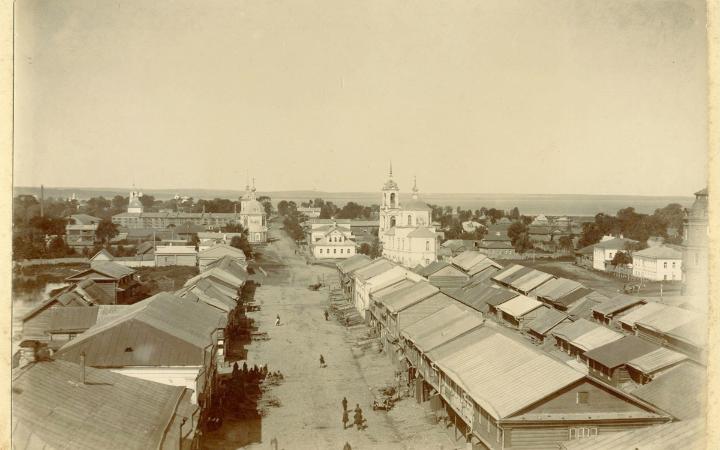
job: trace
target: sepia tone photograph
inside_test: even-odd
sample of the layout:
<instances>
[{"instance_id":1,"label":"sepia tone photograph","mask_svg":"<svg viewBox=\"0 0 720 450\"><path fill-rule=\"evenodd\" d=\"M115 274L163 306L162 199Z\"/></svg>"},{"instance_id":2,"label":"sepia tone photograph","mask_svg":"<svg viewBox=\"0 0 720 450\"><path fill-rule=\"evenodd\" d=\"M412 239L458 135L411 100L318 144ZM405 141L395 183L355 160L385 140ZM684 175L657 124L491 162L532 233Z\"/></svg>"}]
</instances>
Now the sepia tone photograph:
<instances>
[{"instance_id":1,"label":"sepia tone photograph","mask_svg":"<svg viewBox=\"0 0 720 450\"><path fill-rule=\"evenodd\" d=\"M712 379L718 363L711 272L718 188L709 164L717 150L711 130L712 10L703 0L418 0L211 0L17 0L10 5L10 124L4 228L8 269L2 276L7 315L8 418L0 427L12 449L223 450L238 449L657 450L713 448Z\"/></svg>"}]
</instances>

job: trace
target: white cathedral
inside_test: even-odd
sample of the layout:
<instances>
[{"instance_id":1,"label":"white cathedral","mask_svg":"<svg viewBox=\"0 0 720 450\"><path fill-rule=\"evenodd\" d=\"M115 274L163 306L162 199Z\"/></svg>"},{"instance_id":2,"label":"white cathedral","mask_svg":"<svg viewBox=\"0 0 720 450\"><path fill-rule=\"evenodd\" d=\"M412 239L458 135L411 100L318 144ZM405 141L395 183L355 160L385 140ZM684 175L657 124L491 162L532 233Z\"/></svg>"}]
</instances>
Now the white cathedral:
<instances>
[{"instance_id":1,"label":"white cathedral","mask_svg":"<svg viewBox=\"0 0 720 450\"><path fill-rule=\"evenodd\" d=\"M401 202L399 198L399 187L392 177L392 166L390 164L389 177L382 189L382 200L380 208L379 237L382 244L382 252L383 256L408 268L413 268L419 265L425 266L437 260L438 235L432 225L431 218L431 208L419 198L416 179L412 191L412 198L407 201Z\"/></svg>"}]
</instances>

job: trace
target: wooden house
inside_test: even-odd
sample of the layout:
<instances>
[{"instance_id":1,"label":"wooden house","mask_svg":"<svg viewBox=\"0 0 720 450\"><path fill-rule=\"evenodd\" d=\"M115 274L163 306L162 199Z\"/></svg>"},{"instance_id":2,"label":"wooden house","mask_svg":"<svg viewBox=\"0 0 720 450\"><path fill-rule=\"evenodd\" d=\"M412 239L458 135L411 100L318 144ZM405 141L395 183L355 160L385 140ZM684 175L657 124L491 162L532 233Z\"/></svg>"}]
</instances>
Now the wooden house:
<instances>
[{"instance_id":1,"label":"wooden house","mask_svg":"<svg viewBox=\"0 0 720 450\"><path fill-rule=\"evenodd\" d=\"M459 287L465 284L470 277L460 269L448 262L444 261L435 261L424 267L418 271L418 274L424 277L434 286L441 288L448 288Z\"/></svg>"},{"instance_id":2,"label":"wooden house","mask_svg":"<svg viewBox=\"0 0 720 450\"><path fill-rule=\"evenodd\" d=\"M219 243L212 246L197 253L197 259L198 267L201 272L206 269L209 264L222 258L228 256L242 265L247 265L246 257L243 251L239 249L223 243Z\"/></svg>"},{"instance_id":3,"label":"wooden house","mask_svg":"<svg viewBox=\"0 0 720 450\"><path fill-rule=\"evenodd\" d=\"M643 299L623 294L621 294L607 301L599 304L593 308L593 319L598 322L606 325L610 325L615 317L623 313L628 313L635 308L638 308L648 302Z\"/></svg>"},{"instance_id":4,"label":"wooden house","mask_svg":"<svg viewBox=\"0 0 720 450\"><path fill-rule=\"evenodd\" d=\"M499 317L502 323L521 330L526 328L528 322L533 320L547 308L542 302L523 295L518 296L503 303L496 307L500 314Z\"/></svg>"},{"instance_id":5,"label":"wooden house","mask_svg":"<svg viewBox=\"0 0 720 450\"><path fill-rule=\"evenodd\" d=\"M525 328L528 334L540 342L543 342L545 339L554 328L562 324L569 324L571 321L568 315L562 312L552 308L543 308L534 319L528 322Z\"/></svg>"},{"instance_id":6,"label":"wooden house","mask_svg":"<svg viewBox=\"0 0 720 450\"><path fill-rule=\"evenodd\" d=\"M605 382L613 386L618 387L631 381L627 365L631 361L636 358L644 356L658 349L658 346L631 335L611 342L588 351L584 354L588 367L588 373L592 376Z\"/></svg>"},{"instance_id":7,"label":"wooden house","mask_svg":"<svg viewBox=\"0 0 720 450\"><path fill-rule=\"evenodd\" d=\"M556 449L560 443L619 431L668 422L671 418L658 408L586 376L565 364L525 344L500 333L494 333L434 362L440 382L439 391L448 414L473 448L506 449Z\"/></svg>"},{"instance_id":8,"label":"wooden house","mask_svg":"<svg viewBox=\"0 0 720 450\"><path fill-rule=\"evenodd\" d=\"M112 299L111 303L114 304L130 298L138 284L134 277L135 271L132 269L110 261L96 261L90 267L66 278L65 281L71 283L81 283L82 281L91 280L97 287L105 292L106 296Z\"/></svg>"}]
</instances>

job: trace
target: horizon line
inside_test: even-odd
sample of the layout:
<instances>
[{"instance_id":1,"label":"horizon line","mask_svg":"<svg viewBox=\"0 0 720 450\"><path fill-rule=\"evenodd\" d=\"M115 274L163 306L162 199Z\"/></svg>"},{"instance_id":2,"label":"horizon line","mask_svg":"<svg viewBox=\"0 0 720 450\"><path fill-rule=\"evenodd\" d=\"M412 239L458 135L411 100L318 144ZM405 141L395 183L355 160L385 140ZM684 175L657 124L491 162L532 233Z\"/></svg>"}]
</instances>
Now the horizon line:
<instances>
[{"instance_id":1,"label":"horizon line","mask_svg":"<svg viewBox=\"0 0 720 450\"><path fill-rule=\"evenodd\" d=\"M528 196L604 196L631 197L667 197L692 198L694 193L682 195L676 194L658 194L654 195L644 194L631 194L625 193L621 194L605 193L537 193L515 192L431 192L422 192L421 195L502 195L515 196L519 195ZM365 194L374 193L377 191L334 191L310 189L304 189L264 190L258 189L257 194L284 193L302 192L305 193L315 192L318 194ZM18 189L40 189L41 186L45 189L63 189L96 190L128 191L133 188L105 187L57 186L50 186L42 185L40 186L13 186L13 190ZM221 191L244 192L244 189L230 188L171 188L150 187L148 188L140 188L137 190L158 191L177 191L178 194L189 190L198 191ZM405 195L411 195L411 193L405 193Z\"/></svg>"}]
</instances>

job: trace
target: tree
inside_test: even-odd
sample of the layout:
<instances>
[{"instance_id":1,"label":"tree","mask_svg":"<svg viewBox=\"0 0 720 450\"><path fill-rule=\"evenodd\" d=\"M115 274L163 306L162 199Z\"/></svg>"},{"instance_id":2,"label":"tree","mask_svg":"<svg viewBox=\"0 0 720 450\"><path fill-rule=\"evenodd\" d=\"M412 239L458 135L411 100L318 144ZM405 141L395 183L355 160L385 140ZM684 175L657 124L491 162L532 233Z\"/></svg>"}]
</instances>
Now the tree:
<instances>
[{"instance_id":1,"label":"tree","mask_svg":"<svg viewBox=\"0 0 720 450\"><path fill-rule=\"evenodd\" d=\"M62 257L67 255L70 251L69 247L66 244L63 238L59 236L55 236L50 242L48 246L48 256L53 257Z\"/></svg>"},{"instance_id":2,"label":"tree","mask_svg":"<svg viewBox=\"0 0 720 450\"><path fill-rule=\"evenodd\" d=\"M256 199L262 204L267 216L271 216L273 211L273 207L271 198L268 196L260 196Z\"/></svg>"},{"instance_id":3,"label":"tree","mask_svg":"<svg viewBox=\"0 0 720 450\"><path fill-rule=\"evenodd\" d=\"M514 207L510 212L508 216L511 220L519 220L520 218L520 214L519 209L518 207Z\"/></svg>"},{"instance_id":4,"label":"tree","mask_svg":"<svg viewBox=\"0 0 720 450\"><path fill-rule=\"evenodd\" d=\"M278 215L281 216L286 216L288 215L289 205L288 201L284 200L282 200L278 203L277 207Z\"/></svg>"},{"instance_id":5,"label":"tree","mask_svg":"<svg viewBox=\"0 0 720 450\"><path fill-rule=\"evenodd\" d=\"M618 251L614 256L611 262L612 265L617 266L624 266L632 263L632 258L629 254L628 252Z\"/></svg>"},{"instance_id":6,"label":"tree","mask_svg":"<svg viewBox=\"0 0 720 450\"><path fill-rule=\"evenodd\" d=\"M113 223L110 219L103 219L98 225L96 232L96 239L105 244L113 238L119 234L117 225Z\"/></svg>"},{"instance_id":7,"label":"tree","mask_svg":"<svg viewBox=\"0 0 720 450\"><path fill-rule=\"evenodd\" d=\"M523 232L516 238L513 244L514 248L517 253L522 254L529 250L534 248L532 243L527 232Z\"/></svg>"},{"instance_id":8,"label":"tree","mask_svg":"<svg viewBox=\"0 0 720 450\"><path fill-rule=\"evenodd\" d=\"M230 245L243 251L243 252L249 260L252 256L252 248L249 243L244 233L239 236L234 236L231 240Z\"/></svg>"},{"instance_id":9,"label":"tree","mask_svg":"<svg viewBox=\"0 0 720 450\"><path fill-rule=\"evenodd\" d=\"M358 253L367 255L369 256L371 252L371 246L367 243L362 243L359 248L358 251Z\"/></svg>"},{"instance_id":10,"label":"tree","mask_svg":"<svg viewBox=\"0 0 720 450\"><path fill-rule=\"evenodd\" d=\"M155 199L154 196L145 194L138 198L139 199L144 208L149 208L153 207L155 203Z\"/></svg>"},{"instance_id":11,"label":"tree","mask_svg":"<svg viewBox=\"0 0 720 450\"><path fill-rule=\"evenodd\" d=\"M570 236L564 235L559 238L558 242L560 249L567 251L569 251L573 250L574 246L572 236Z\"/></svg>"},{"instance_id":12,"label":"tree","mask_svg":"<svg viewBox=\"0 0 720 450\"><path fill-rule=\"evenodd\" d=\"M507 231L507 236L510 237L512 244L514 245L516 240L524 233L527 233L529 227L521 222L517 221L511 224Z\"/></svg>"}]
</instances>

